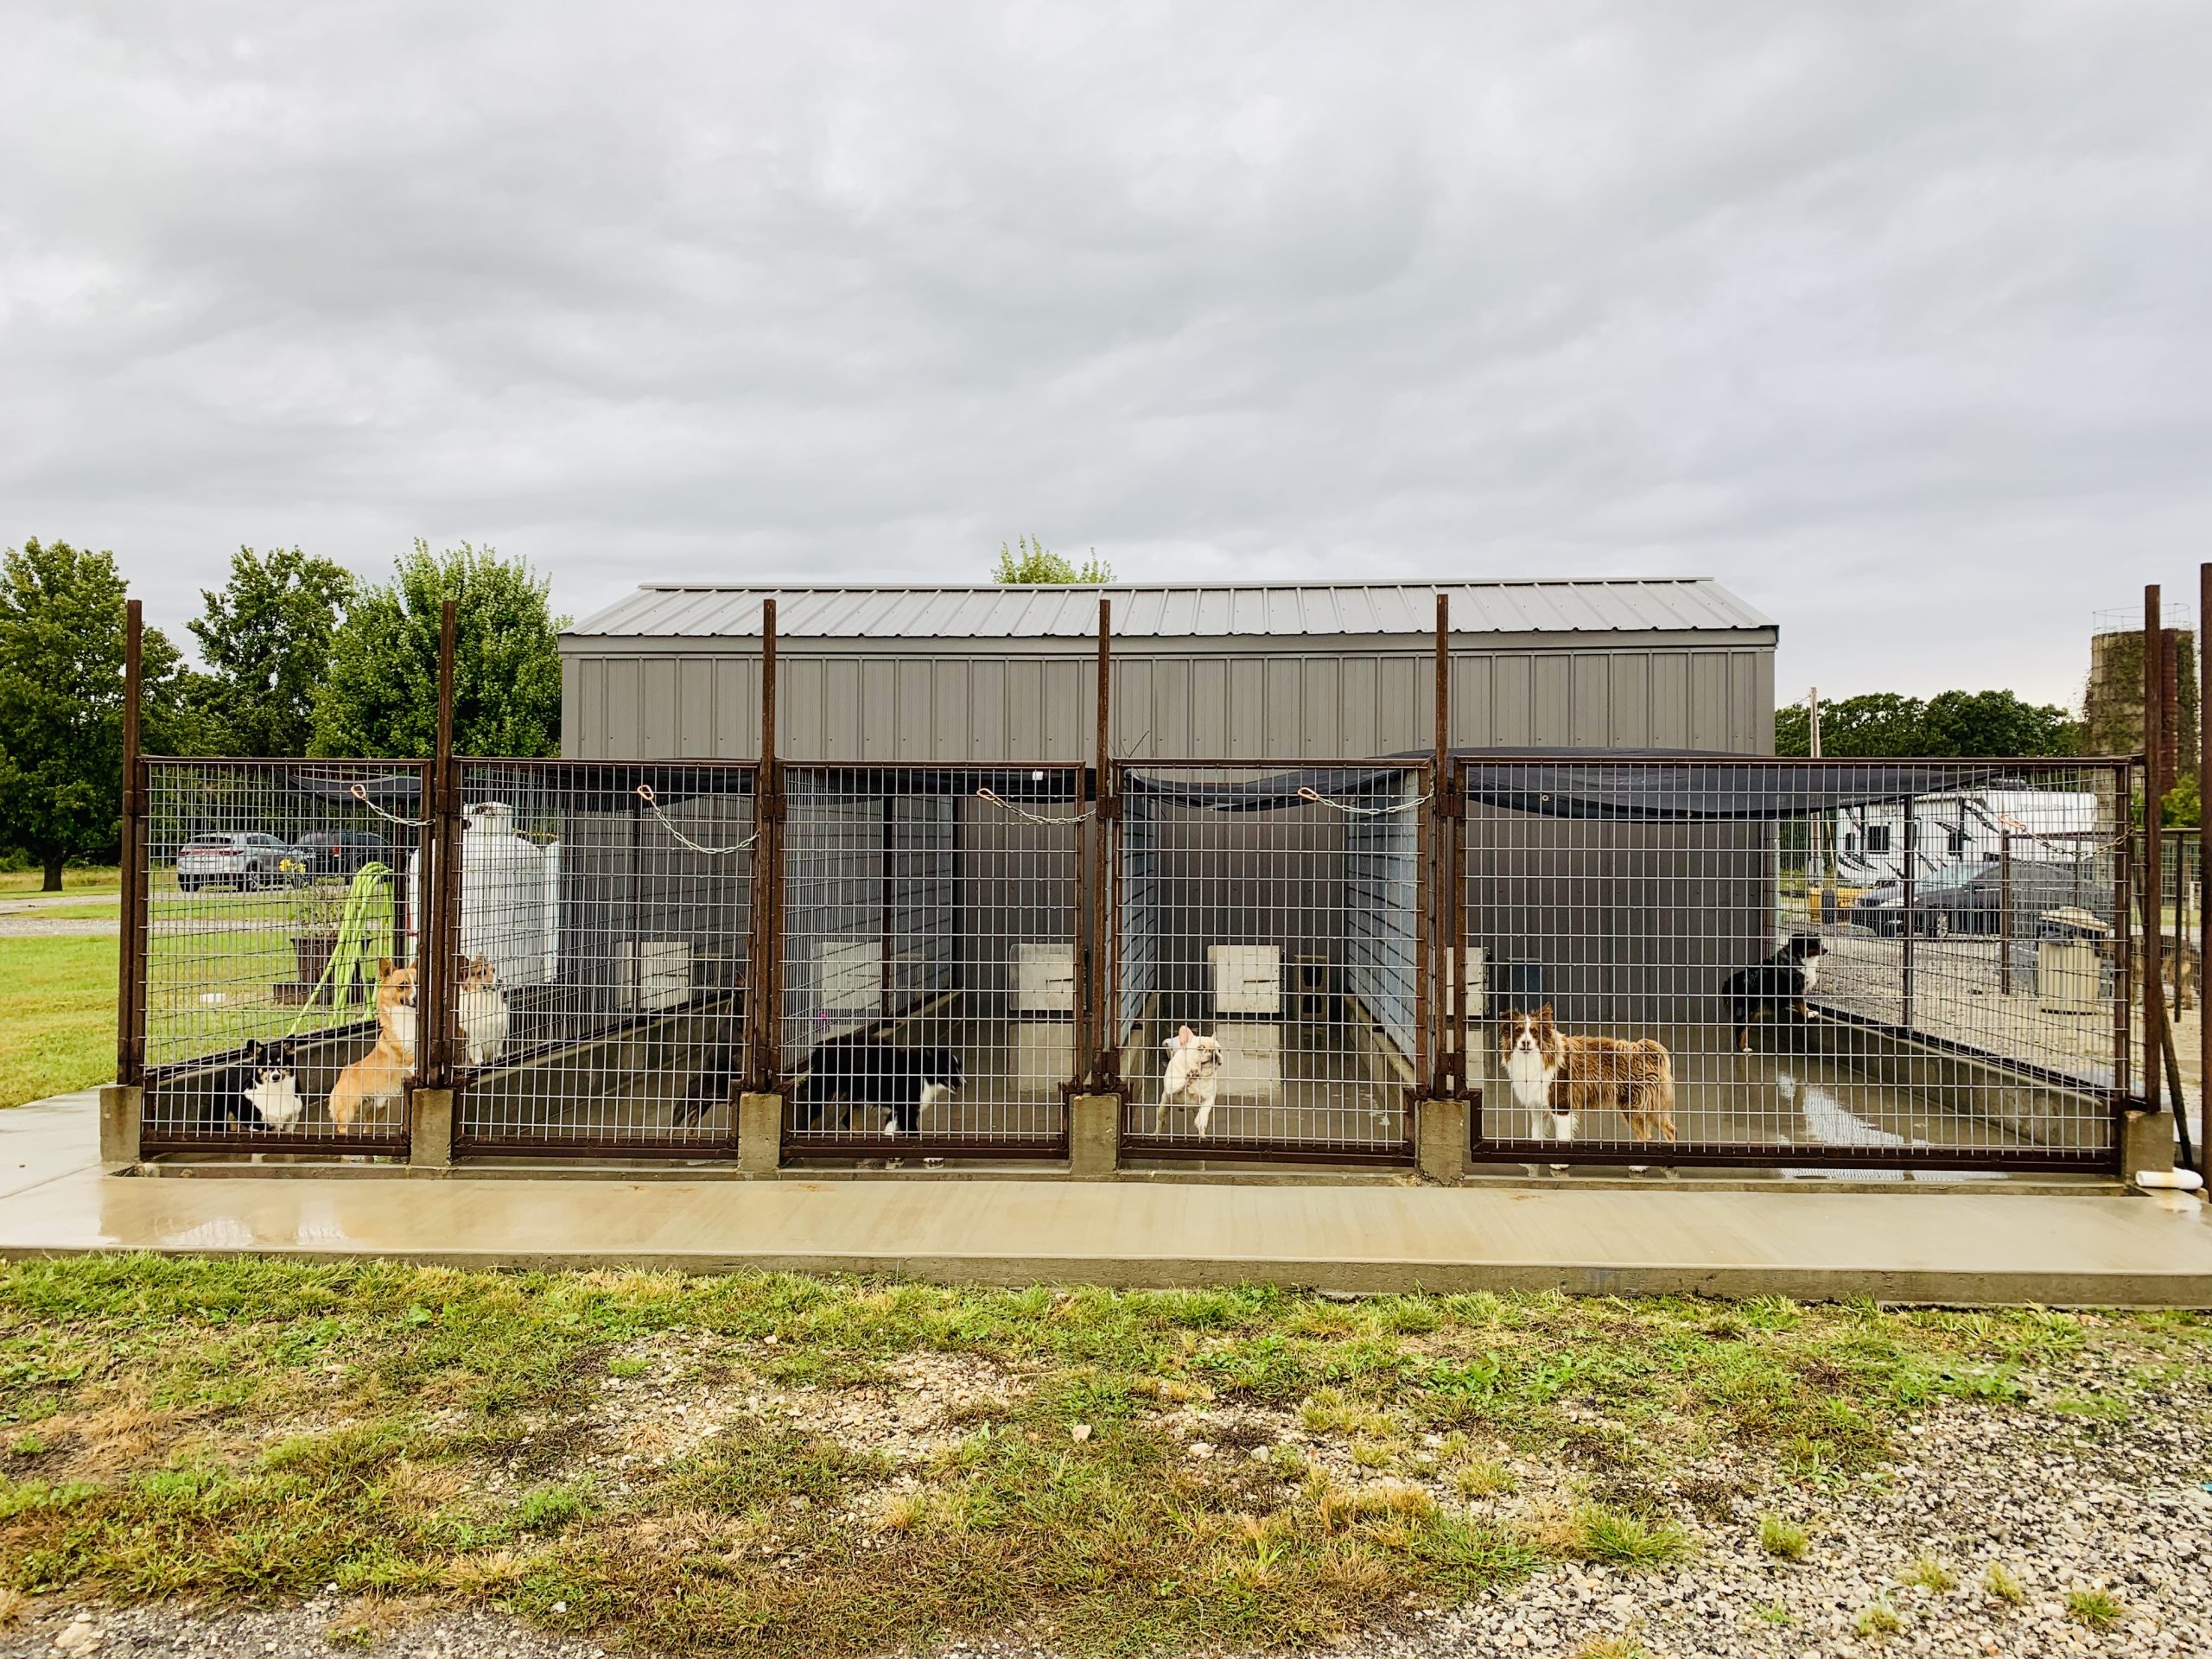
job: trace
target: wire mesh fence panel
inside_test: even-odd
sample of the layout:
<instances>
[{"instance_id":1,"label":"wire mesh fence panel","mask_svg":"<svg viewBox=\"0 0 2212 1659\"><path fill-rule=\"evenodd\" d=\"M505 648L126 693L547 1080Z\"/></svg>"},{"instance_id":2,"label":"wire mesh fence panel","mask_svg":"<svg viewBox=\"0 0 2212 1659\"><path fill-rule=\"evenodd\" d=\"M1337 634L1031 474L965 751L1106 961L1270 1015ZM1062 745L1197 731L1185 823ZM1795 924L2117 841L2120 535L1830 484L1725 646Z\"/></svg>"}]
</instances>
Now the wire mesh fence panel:
<instances>
[{"instance_id":1,"label":"wire mesh fence panel","mask_svg":"<svg viewBox=\"0 0 2212 1659\"><path fill-rule=\"evenodd\" d=\"M149 759L144 762L146 877L142 923L145 930L143 1005L146 1056L141 1142L150 1152L202 1149L397 1151L406 1141L403 1094L416 1069L418 911L404 880L427 845L421 763Z\"/></svg>"},{"instance_id":2,"label":"wire mesh fence panel","mask_svg":"<svg viewBox=\"0 0 2212 1659\"><path fill-rule=\"evenodd\" d=\"M1548 1163L1736 1161L1788 1166L2084 1167L2113 1161L2128 974L2116 899L2127 775L2120 763L2029 761L1484 760L1463 761L1464 959L1446 959L1449 1015L1465 1023L1478 1157Z\"/></svg>"},{"instance_id":3,"label":"wire mesh fence panel","mask_svg":"<svg viewBox=\"0 0 2212 1659\"><path fill-rule=\"evenodd\" d=\"M743 1082L754 830L754 770L750 764L474 760L461 762L454 1002L458 1142L480 1149L709 1155L734 1144L737 1096Z\"/></svg>"},{"instance_id":4,"label":"wire mesh fence panel","mask_svg":"<svg viewBox=\"0 0 2212 1659\"><path fill-rule=\"evenodd\" d=\"M1113 984L1106 999L1124 1092L1123 1146L1140 1156L1406 1160L1410 1155L1410 1098L1424 1080L1420 910L1427 771L1402 765L1297 767L1127 766L1118 769L1113 848Z\"/></svg>"},{"instance_id":5,"label":"wire mesh fence panel","mask_svg":"<svg viewBox=\"0 0 2212 1659\"><path fill-rule=\"evenodd\" d=\"M1065 1093L1084 1069L1077 1050L1076 944L1082 774L1078 769L786 766L780 771L784 796L779 1066L786 1096L785 1149L795 1156L1052 1156L1065 1150Z\"/></svg>"}]
</instances>

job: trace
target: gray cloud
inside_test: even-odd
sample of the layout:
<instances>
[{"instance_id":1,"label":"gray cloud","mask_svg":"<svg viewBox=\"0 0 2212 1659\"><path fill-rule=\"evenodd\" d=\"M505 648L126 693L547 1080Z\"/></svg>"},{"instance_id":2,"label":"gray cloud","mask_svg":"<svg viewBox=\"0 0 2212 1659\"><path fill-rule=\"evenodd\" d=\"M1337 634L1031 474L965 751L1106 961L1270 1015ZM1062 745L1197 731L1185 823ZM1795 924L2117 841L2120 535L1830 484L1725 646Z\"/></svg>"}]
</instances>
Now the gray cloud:
<instances>
[{"instance_id":1,"label":"gray cloud","mask_svg":"<svg viewBox=\"0 0 2212 1659\"><path fill-rule=\"evenodd\" d=\"M2070 696L2089 615L2156 579L2182 588L2212 544L2208 100L2212 14L2190 4L1781 7L1715 3L1630 6L591 7L16 6L0 90L0 538L52 535L114 548L161 620L179 629L237 543L298 542L373 572L417 533L528 554L579 613L648 576L968 578L1024 530L1146 576L1711 573L1783 620L1786 690L2005 684Z\"/></svg>"}]
</instances>

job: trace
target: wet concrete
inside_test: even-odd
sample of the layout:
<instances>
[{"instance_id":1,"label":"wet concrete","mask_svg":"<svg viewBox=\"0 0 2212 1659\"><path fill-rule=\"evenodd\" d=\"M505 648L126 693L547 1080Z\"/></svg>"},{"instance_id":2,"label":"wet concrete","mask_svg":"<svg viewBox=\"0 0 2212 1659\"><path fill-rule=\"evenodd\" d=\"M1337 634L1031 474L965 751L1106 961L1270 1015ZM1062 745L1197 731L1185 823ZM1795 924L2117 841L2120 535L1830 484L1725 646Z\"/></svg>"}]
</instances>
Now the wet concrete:
<instances>
[{"instance_id":1,"label":"wet concrete","mask_svg":"<svg viewBox=\"0 0 2212 1659\"><path fill-rule=\"evenodd\" d=\"M1643 1188L1558 1184L1456 1187L963 1179L949 1172L880 1180L481 1179L359 1168L262 1180L242 1174L190 1179L105 1175L93 1161L94 1103L78 1096L0 1113L0 1256L120 1250L385 1257L475 1268L626 1266L693 1270L854 1271L991 1285L1056 1281L1155 1287L1262 1281L1347 1291L1546 1289L1600 1294L1783 1294L1963 1303L2212 1306L2212 1227L2194 1201L2104 1192L1726 1190L1669 1182Z\"/></svg>"}]
</instances>

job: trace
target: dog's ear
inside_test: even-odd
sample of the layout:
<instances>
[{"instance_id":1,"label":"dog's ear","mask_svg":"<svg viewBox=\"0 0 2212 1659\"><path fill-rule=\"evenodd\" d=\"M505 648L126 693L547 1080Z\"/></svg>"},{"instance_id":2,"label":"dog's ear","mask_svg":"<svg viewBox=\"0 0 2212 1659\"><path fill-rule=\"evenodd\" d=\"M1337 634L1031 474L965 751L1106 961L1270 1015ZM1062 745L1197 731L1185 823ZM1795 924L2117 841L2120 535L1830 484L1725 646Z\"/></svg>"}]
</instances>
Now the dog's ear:
<instances>
[{"instance_id":1,"label":"dog's ear","mask_svg":"<svg viewBox=\"0 0 2212 1659\"><path fill-rule=\"evenodd\" d=\"M378 963L378 978L379 982L390 976L393 970L393 963L389 957L380 957Z\"/></svg>"},{"instance_id":2,"label":"dog's ear","mask_svg":"<svg viewBox=\"0 0 2212 1659\"><path fill-rule=\"evenodd\" d=\"M1554 1028L1554 1016L1552 1005L1548 1001L1540 1007L1536 1018L1538 1027L1544 1032L1549 1032Z\"/></svg>"}]
</instances>

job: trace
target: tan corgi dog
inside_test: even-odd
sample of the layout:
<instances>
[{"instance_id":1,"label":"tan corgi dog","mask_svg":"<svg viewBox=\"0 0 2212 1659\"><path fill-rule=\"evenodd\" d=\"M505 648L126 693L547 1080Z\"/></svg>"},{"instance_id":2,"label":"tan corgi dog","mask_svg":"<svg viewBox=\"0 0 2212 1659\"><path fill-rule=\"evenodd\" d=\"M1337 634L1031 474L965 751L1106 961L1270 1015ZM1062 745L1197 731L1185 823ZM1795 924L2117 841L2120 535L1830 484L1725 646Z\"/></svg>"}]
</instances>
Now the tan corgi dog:
<instances>
[{"instance_id":1,"label":"tan corgi dog","mask_svg":"<svg viewBox=\"0 0 2212 1659\"><path fill-rule=\"evenodd\" d=\"M328 1107L333 1122L340 1129L353 1128L366 1111L380 1119L388 1112L397 1116L404 1083L414 1069L417 1034L416 971L413 965L395 969L387 959L379 962L377 1006L379 1032L375 1047L343 1070L331 1092Z\"/></svg>"}]
</instances>

